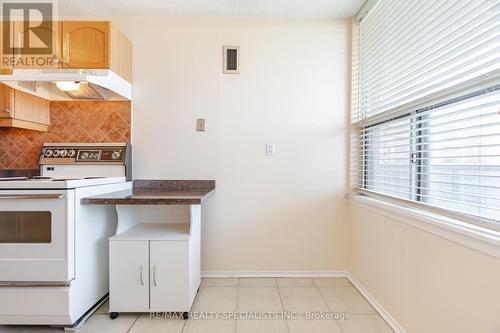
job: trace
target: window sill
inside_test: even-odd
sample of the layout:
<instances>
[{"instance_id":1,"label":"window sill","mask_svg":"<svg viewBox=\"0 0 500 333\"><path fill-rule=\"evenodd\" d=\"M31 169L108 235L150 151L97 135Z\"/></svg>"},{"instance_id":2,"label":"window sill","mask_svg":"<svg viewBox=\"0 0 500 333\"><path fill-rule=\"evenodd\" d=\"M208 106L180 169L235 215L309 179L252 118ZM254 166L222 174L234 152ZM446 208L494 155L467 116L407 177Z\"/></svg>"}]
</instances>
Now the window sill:
<instances>
[{"instance_id":1,"label":"window sill","mask_svg":"<svg viewBox=\"0 0 500 333\"><path fill-rule=\"evenodd\" d=\"M348 194L347 201L352 204L380 214L416 228L438 236L455 242L486 254L500 259L500 232L499 232L468 223L442 215L396 204L387 201L358 194Z\"/></svg>"}]
</instances>

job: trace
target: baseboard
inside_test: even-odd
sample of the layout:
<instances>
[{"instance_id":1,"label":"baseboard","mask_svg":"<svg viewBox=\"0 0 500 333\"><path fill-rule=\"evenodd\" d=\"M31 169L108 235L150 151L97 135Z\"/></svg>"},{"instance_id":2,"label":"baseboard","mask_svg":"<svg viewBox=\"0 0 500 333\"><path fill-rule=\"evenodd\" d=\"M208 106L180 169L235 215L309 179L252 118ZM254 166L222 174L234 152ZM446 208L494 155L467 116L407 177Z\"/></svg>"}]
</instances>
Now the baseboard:
<instances>
[{"instance_id":1,"label":"baseboard","mask_svg":"<svg viewBox=\"0 0 500 333\"><path fill-rule=\"evenodd\" d=\"M349 280L354 286L366 299L380 315L395 332L396 333L407 333L403 328L385 309L368 291L351 273L347 272L346 276Z\"/></svg>"},{"instance_id":2,"label":"baseboard","mask_svg":"<svg viewBox=\"0 0 500 333\"><path fill-rule=\"evenodd\" d=\"M395 332L396 333L407 333L402 327L367 290L350 272L341 270L335 271L204 271L200 274L205 278L218 278L241 277L346 277L353 285L367 300L380 315Z\"/></svg>"},{"instance_id":3,"label":"baseboard","mask_svg":"<svg viewBox=\"0 0 500 333\"><path fill-rule=\"evenodd\" d=\"M347 277L347 272L339 270L340 271L204 271L201 273L202 277L209 278L216 278L239 277Z\"/></svg>"}]
</instances>

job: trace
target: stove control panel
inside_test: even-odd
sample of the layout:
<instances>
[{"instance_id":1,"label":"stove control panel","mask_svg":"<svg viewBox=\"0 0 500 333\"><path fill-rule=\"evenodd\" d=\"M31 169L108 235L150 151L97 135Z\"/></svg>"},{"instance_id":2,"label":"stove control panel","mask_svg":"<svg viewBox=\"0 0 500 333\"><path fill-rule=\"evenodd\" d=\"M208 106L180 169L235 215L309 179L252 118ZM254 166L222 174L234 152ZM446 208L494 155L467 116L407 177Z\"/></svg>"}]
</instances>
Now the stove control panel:
<instances>
[{"instance_id":1,"label":"stove control panel","mask_svg":"<svg viewBox=\"0 0 500 333\"><path fill-rule=\"evenodd\" d=\"M62 164L97 163L118 163L120 164L124 163L127 147L125 144L117 144L115 145L109 144L105 146L87 145L82 144L77 146L65 146L58 144L56 146L46 145L42 148L41 160L41 164Z\"/></svg>"},{"instance_id":2,"label":"stove control panel","mask_svg":"<svg viewBox=\"0 0 500 333\"><path fill-rule=\"evenodd\" d=\"M99 176L110 177L125 176L128 181L132 180L132 152L130 143L45 143L42 147L39 164L40 174L44 176L63 176L68 177L78 175L78 177Z\"/></svg>"}]
</instances>

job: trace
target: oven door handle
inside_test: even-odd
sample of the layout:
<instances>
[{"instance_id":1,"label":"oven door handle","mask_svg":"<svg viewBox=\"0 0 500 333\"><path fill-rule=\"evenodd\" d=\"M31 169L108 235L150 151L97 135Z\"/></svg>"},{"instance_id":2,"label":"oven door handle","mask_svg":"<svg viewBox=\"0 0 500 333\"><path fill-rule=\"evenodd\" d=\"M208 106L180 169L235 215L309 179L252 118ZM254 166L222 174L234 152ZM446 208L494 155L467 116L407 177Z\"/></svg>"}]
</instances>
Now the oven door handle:
<instances>
[{"instance_id":1,"label":"oven door handle","mask_svg":"<svg viewBox=\"0 0 500 333\"><path fill-rule=\"evenodd\" d=\"M63 197L63 194L24 194L18 195L4 194L0 194L0 199L58 199Z\"/></svg>"}]
</instances>

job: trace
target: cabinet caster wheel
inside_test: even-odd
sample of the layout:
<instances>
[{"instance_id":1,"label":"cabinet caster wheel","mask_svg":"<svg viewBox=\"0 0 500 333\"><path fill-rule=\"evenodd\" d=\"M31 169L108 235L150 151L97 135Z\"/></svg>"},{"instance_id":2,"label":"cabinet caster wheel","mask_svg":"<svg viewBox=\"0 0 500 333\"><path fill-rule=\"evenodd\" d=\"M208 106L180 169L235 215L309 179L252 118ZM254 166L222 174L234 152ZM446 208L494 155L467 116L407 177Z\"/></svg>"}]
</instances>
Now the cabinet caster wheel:
<instances>
[{"instance_id":1,"label":"cabinet caster wheel","mask_svg":"<svg viewBox=\"0 0 500 333\"><path fill-rule=\"evenodd\" d=\"M183 319L186 320L189 318L189 313L187 312L183 312L182 315Z\"/></svg>"},{"instance_id":2,"label":"cabinet caster wheel","mask_svg":"<svg viewBox=\"0 0 500 333\"><path fill-rule=\"evenodd\" d=\"M114 319L118 318L119 314L118 312L113 312L109 313L109 315L110 319L114 320Z\"/></svg>"}]
</instances>

